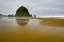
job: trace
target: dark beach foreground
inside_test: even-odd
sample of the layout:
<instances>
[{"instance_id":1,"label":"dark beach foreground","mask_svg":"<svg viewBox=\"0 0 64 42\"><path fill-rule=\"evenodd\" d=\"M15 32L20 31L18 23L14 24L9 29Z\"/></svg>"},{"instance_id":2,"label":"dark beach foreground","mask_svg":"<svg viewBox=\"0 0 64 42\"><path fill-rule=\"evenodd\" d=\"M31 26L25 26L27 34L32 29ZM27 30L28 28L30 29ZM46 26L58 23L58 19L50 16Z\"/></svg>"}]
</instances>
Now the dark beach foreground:
<instances>
[{"instance_id":1,"label":"dark beach foreground","mask_svg":"<svg viewBox=\"0 0 64 42\"><path fill-rule=\"evenodd\" d=\"M4 17L0 18L0 42L64 42L64 19L56 18L46 18L32 17Z\"/></svg>"}]
</instances>

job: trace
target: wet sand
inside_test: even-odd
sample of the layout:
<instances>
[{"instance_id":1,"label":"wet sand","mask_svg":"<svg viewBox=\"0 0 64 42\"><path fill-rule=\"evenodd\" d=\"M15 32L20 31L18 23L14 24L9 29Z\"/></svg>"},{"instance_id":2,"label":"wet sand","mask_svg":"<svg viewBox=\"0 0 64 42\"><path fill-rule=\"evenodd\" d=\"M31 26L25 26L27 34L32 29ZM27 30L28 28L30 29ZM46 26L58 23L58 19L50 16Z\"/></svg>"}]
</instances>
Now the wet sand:
<instances>
[{"instance_id":1,"label":"wet sand","mask_svg":"<svg viewBox=\"0 0 64 42\"><path fill-rule=\"evenodd\" d=\"M27 19L20 19L13 17L9 18L11 17L7 18L9 17L4 17L0 18L0 42L64 42L64 19L48 18L33 18L29 19L31 18Z\"/></svg>"}]
</instances>

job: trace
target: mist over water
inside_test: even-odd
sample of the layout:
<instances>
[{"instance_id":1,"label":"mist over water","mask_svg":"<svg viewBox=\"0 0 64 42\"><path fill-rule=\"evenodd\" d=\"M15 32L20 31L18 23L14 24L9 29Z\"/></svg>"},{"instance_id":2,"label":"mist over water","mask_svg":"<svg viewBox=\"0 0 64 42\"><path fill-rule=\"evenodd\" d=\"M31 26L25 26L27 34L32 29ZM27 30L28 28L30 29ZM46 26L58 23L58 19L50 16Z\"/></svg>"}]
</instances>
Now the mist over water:
<instances>
[{"instance_id":1,"label":"mist over water","mask_svg":"<svg viewBox=\"0 0 64 42\"><path fill-rule=\"evenodd\" d=\"M40 18L42 19L38 18L40 19L18 19L14 17L1 17L0 20L0 42L64 42L64 20L48 19L50 18L44 19Z\"/></svg>"}]
</instances>

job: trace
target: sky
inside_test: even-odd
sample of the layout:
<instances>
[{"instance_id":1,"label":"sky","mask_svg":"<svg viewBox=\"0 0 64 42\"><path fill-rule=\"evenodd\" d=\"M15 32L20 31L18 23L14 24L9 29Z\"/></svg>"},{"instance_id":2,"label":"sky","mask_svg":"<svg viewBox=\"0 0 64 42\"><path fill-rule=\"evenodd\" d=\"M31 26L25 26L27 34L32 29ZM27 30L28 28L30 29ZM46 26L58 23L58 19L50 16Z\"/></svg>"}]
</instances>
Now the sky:
<instances>
[{"instance_id":1,"label":"sky","mask_svg":"<svg viewBox=\"0 0 64 42\"><path fill-rule=\"evenodd\" d=\"M28 10L30 13L30 14L38 16L64 16L64 0L0 0L0 14L8 15L9 14L15 14L17 9L21 6L25 6Z\"/></svg>"}]
</instances>

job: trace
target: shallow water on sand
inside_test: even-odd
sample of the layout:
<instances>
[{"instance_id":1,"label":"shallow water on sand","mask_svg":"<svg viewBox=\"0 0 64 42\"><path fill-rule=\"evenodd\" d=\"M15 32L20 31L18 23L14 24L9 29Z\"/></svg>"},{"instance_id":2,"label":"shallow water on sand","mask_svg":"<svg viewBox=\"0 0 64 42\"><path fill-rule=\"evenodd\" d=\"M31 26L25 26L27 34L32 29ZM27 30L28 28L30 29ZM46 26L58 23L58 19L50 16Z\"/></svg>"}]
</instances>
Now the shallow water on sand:
<instances>
[{"instance_id":1,"label":"shallow water on sand","mask_svg":"<svg viewBox=\"0 0 64 42\"><path fill-rule=\"evenodd\" d=\"M54 21L46 20L46 21L43 19L17 19L13 17L9 18L11 17L7 18L9 17L1 17L0 20L0 42L64 42L64 22L62 21Z\"/></svg>"}]
</instances>

